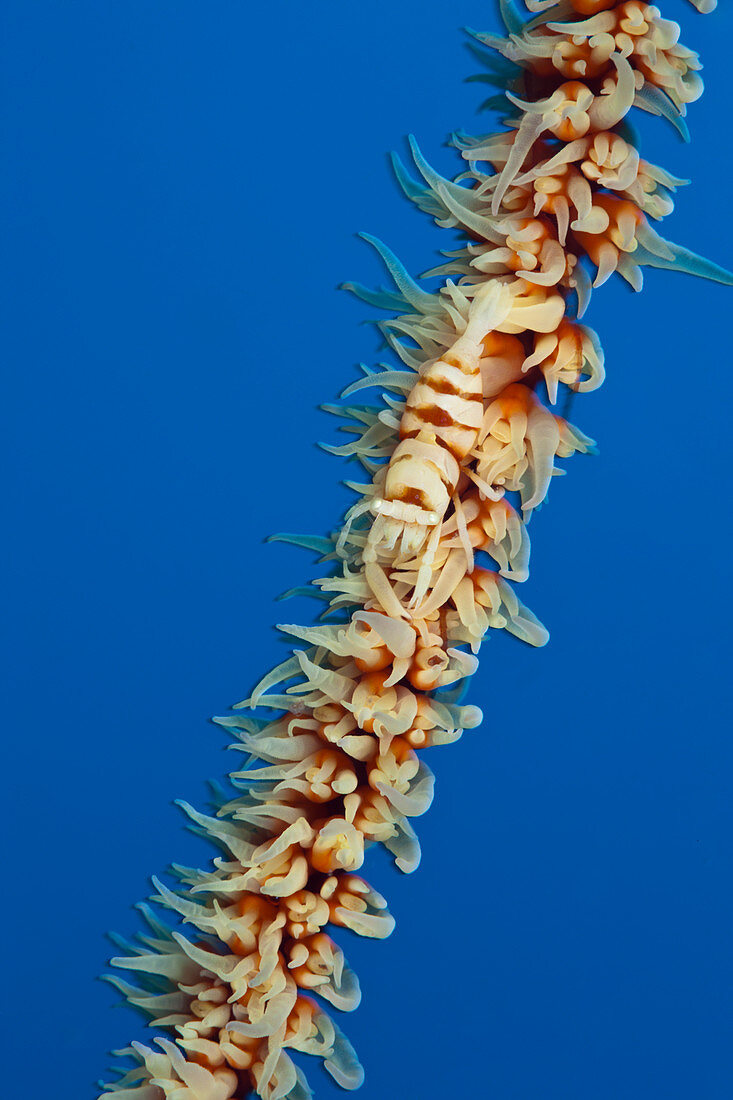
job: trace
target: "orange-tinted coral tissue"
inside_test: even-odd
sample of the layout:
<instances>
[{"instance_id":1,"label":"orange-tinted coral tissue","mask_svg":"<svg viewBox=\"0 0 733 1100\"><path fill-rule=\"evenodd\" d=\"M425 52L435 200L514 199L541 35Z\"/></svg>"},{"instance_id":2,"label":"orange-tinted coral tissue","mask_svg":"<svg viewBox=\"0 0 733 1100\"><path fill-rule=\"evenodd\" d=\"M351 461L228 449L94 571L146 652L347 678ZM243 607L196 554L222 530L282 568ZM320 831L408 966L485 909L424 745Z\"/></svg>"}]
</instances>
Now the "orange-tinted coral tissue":
<instances>
[{"instance_id":1,"label":"orange-tinted coral tissue","mask_svg":"<svg viewBox=\"0 0 733 1100\"><path fill-rule=\"evenodd\" d=\"M394 283L389 290L350 289L389 315L380 326L399 362L369 370L346 390L338 410L353 438L333 452L357 459L365 473L340 530L328 539L294 538L321 553L329 574L312 582L327 611L316 626L281 625L297 642L291 657L264 678L234 716L217 720L231 729L245 764L230 776L233 789L210 816L183 805L193 822L222 852L207 871L174 867L175 889L155 880L154 906L144 908L150 933L123 947L113 982L148 1018L158 1037L122 1051L134 1065L107 1089L123 1100L226 1100L256 1095L268 1100L303 1100L313 1094L289 1052L313 1054L345 1090L360 1086L364 1070L329 1010L354 1010L361 992L338 944L339 927L372 938L386 938L394 927L384 899L360 874L368 846L382 843L405 873L416 869L421 853L411 821L430 806L434 783L422 751L454 740L482 720L479 709L456 702L488 631L505 630L534 647L547 642L547 631L515 594L529 573L528 519L545 498L559 459L590 451L593 442L556 411L561 393L592 391L604 380L603 354L596 334L580 322L592 291L615 273L639 290L644 266L673 268L730 283L728 272L661 237L652 225L671 211L678 178L641 158L626 120L632 108L653 113L686 134L685 107L702 93L699 58L679 43L679 27L641 0L525 0L525 9L504 0L502 12L508 36L474 35L509 106L500 133L454 138L460 170L453 181L438 175L413 143L414 169L394 164L407 197L454 236L454 246L426 285L414 282L390 251L372 237ZM348 404L348 397L372 386L382 390L381 405ZM700 12L712 10L715 0L692 0Z\"/></svg>"}]
</instances>

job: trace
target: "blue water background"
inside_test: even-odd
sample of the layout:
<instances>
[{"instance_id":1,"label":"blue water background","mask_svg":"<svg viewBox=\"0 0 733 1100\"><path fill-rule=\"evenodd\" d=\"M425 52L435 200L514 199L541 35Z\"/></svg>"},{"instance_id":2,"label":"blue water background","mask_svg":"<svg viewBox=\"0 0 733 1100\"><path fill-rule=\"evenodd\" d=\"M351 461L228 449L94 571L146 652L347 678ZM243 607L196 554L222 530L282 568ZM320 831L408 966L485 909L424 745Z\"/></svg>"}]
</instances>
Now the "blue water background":
<instances>
[{"instance_id":1,"label":"blue water background","mask_svg":"<svg viewBox=\"0 0 733 1100\"><path fill-rule=\"evenodd\" d=\"M351 499L337 480L356 473L314 447L336 437L336 421L317 410L381 353L366 309L334 288L344 278L381 281L380 264L354 231L375 231L417 272L453 241L400 199L384 157L413 130L433 164L450 175L458 161L442 143L451 129L494 130L494 117L476 118L483 86L462 82L473 66L457 28L498 26L491 4L421 0L258 4L199 0L8 0L2 66L9 165L0 185L10 235L1 306L7 334L2 409L6 697L3 746L4 1096L91 1100L111 1049L143 1036L144 1027L97 978L110 952L104 930L133 931L151 872L208 859L205 843L184 832L174 796L205 805L206 781L238 762L208 718L237 700L286 652L272 623L308 619L309 603L274 604L277 593L314 575L309 555L262 540L276 530L326 533ZM388 895L398 928L386 944L339 936L363 982L364 1004L344 1025L368 1069L363 1100L480 1097L495 1100L727 1100L733 1093L731 1026L731 638L730 509L733 290L653 271L641 296L614 280L595 295L588 317L604 341L609 378L600 393L576 399L572 418L601 444L599 457L574 457L532 525L532 573L522 595L552 631L544 651L496 637L485 646L469 699L485 709L485 726L428 758L437 775L436 803L418 825L425 858L409 879L370 854L365 874ZM645 154L695 183L681 194L665 235L733 265L730 181L730 6L703 20L683 0L668 0L664 12L685 22L684 41L704 55L707 95L689 111L694 143L684 147L663 121L644 120ZM342 1095L315 1067L309 1074L320 1100Z\"/></svg>"}]
</instances>

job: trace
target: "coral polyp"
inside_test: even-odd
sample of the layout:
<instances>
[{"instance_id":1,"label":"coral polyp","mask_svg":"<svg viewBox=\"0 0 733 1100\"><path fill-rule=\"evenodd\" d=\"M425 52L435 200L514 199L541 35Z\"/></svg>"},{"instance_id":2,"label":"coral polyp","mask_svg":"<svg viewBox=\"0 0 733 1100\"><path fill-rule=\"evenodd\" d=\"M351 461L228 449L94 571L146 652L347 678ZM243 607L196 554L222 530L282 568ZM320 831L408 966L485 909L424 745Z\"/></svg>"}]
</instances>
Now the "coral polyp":
<instances>
[{"instance_id":1,"label":"coral polyp","mask_svg":"<svg viewBox=\"0 0 733 1100\"><path fill-rule=\"evenodd\" d=\"M411 821L431 805L434 781L423 750L450 743L482 721L481 711L461 701L486 636L503 630L529 646L544 646L549 633L516 592L529 573L529 522L565 459L593 451L593 441L558 411L561 395L595 391L605 379L604 355L597 334L581 321L593 293L615 274L640 291L645 267L667 268L733 284L726 270L662 236L653 224L670 214L680 180L642 158L628 118L633 109L661 117L686 136L686 107L702 94L699 58L679 43L679 27L641 0L525 0L526 12L501 0L507 38L474 32L476 47L509 105L503 131L453 137L460 170L453 180L439 175L412 141L413 166L394 161L397 179L410 201L459 240L427 276L441 285L414 280L388 247L371 237L392 282L388 289L349 288L369 305L388 314L379 327L398 362L365 369L337 406L352 440L329 450L357 460L364 473L343 523L329 538L279 536L318 551L327 570L312 583L325 608L317 625L279 624L297 643L290 657L262 678L248 697L218 722L230 731L246 762L229 775L231 787L208 815L182 803L193 825L222 851L207 870L173 867L174 885L154 880L156 892L144 913L151 930L112 962L120 974L110 979L159 1033L152 1046L135 1043L125 1052L135 1063L107 1092L134 1100L239 1100L254 1093L266 1100L305 1100L312 1092L289 1051L314 1055L345 1090L359 1087L364 1074L356 1053L330 1013L358 1007L360 987L338 943L339 928L379 940L395 926L384 897L360 875L370 845L383 845L404 873L417 869L421 850ZM353 396L376 387L382 403L367 405ZM713 11L711 0L692 0L700 12Z\"/></svg>"}]
</instances>

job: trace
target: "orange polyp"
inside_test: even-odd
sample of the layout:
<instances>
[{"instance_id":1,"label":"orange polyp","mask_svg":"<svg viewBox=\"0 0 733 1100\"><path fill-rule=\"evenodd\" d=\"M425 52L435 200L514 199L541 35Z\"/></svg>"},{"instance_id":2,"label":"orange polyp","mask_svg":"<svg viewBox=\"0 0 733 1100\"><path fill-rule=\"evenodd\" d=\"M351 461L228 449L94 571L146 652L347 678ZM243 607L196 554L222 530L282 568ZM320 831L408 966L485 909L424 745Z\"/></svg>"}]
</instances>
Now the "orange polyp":
<instances>
[{"instance_id":1,"label":"orange polyp","mask_svg":"<svg viewBox=\"0 0 733 1100\"><path fill-rule=\"evenodd\" d=\"M209 1043L205 1049L187 1048L187 1058L191 1062L209 1069L214 1069L222 1067L226 1061L225 1056L217 1044Z\"/></svg>"},{"instance_id":2,"label":"orange polyp","mask_svg":"<svg viewBox=\"0 0 733 1100\"><path fill-rule=\"evenodd\" d=\"M412 687L421 691L431 691L441 685L443 674L449 662L449 658L443 648L439 645L430 645L432 646L419 648L407 673L407 678Z\"/></svg>"},{"instance_id":3,"label":"orange polyp","mask_svg":"<svg viewBox=\"0 0 733 1100\"><path fill-rule=\"evenodd\" d=\"M572 9L582 15L591 16L614 7L618 0L569 0L569 4Z\"/></svg>"},{"instance_id":4,"label":"orange polyp","mask_svg":"<svg viewBox=\"0 0 733 1100\"><path fill-rule=\"evenodd\" d=\"M283 906L286 913L286 931L295 939L314 934L324 926L329 919L329 910L327 902L319 895L309 890L301 890L284 899Z\"/></svg>"},{"instance_id":5,"label":"orange polyp","mask_svg":"<svg viewBox=\"0 0 733 1100\"><path fill-rule=\"evenodd\" d=\"M557 122L549 126L550 131L560 140L568 143L585 136L590 128L590 120L585 110L575 110L576 120L566 115ZM576 81L566 81L558 90L565 102L572 107L576 107L582 96L592 100L590 91L586 84ZM563 112L567 112L569 108L566 106Z\"/></svg>"},{"instance_id":6,"label":"orange polyp","mask_svg":"<svg viewBox=\"0 0 733 1100\"><path fill-rule=\"evenodd\" d=\"M396 736L392 741L386 753L380 755L379 759L386 757L394 759L399 765L409 760L415 760L417 759L413 750L405 740Z\"/></svg>"},{"instance_id":7,"label":"orange polyp","mask_svg":"<svg viewBox=\"0 0 733 1100\"><path fill-rule=\"evenodd\" d=\"M380 639L372 644L368 654L361 654L354 657L355 663L360 672L376 672L385 670L391 666L393 659L393 655L384 642ZM375 632L367 623L357 623L357 633L364 638Z\"/></svg>"},{"instance_id":8,"label":"orange polyp","mask_svg":"<svg viewBox=\"0 0 733 1100\"><path fill-rule=\"evenodd\" d=\"M467 523L467 530L469 539L473 548L478 549L488 545L492 542L496 534L496 528L491 515L492 507L502 506L511 510L511 506L503 500L498 502L489 501L482 498L478 491L471 490L462 497L463 508L475 507L476 511L475 517Z\"/></svg>"},{"instance_id":9,"label":"orange polyp","mask_svg":"<svg viewBox=\"0 0 733 1100\"><path fill-rule=\"evenodd\" d=\"M582 137L588 132L589 125L584 123L577 123L568 118L561 121L552 127L552 131L558 138L564 142L570 142Z\"/></svg>"},{"instance_id":10,"label":"orange polyp","mask_svg":"<svg viewBox=\"0 0 733 1100\"><path fill-rule=\"evenodd\" d=\"M496 600L498 582L500 577L494 572L477 566L470 578L474 587L476 603L483 607L492 606Z\"/></svg>"},{"instance_id":11,"label":"orange polyp","mask_svg":"<svg viewBox=\"0 0 733 1100\"><path fill-rule=\"evenodd\" d=\"M368 781L371 788L376 791L379 784L386 785L403 791L407 789L412 778L417 774L419 767L419 761L417 755L406 740L396 738L391 744L386 752L380 753L368 775Z\"/></svg>"},{"instance_id":12,"label":"orange polyp","mask_svg":"<svg viewBox=\"0 0 733 1100\"><path fill-rule=\"evenodd\" d=\"M581 76L585 79L592 79L597 77L608 70L610 66L608 61L603 58L595 58L590 42L576 43L571 38L557 44L556 52L559 56L559 64L556 58L556 66L562 75L571 76Z\"/></svg>"},{"instance_id":13,"label":"orange polyp","mask_svg":"<svg viewBox=\"0 0 733 1100\"><path fill-rule=\"evenodd\" d=\"M501 358L512 359L524 354L522 342L515 336L497 331L491 331L483 340L484 355L488 358Z\"/></svg>"},{"instance_id":14,"label":"orange polyp","mask_svg":"<svg viewBox=\"0 0 733 1100\"><path fill-rule=\"evenodd\" d=\"M388 678L387 671L377 671L363 676L356 686L352 695L351 704L355 709L354 713L360 728L368 733L373 733L375 719L374 710L381 701L388 708L393 705L397 697L394 688L385 688L385 683Z\"/></svg>"},{"instance_id":15,"label":"orange polyp","mask_svg":"<svg viewBox=\"0 0 733 1100\"><path fill-rule=\"evenodd\" d=\"M228 943L229 948L235 953L245 956L251 952L257 941L262 925L275 919L278 912L277 905L258 895L246 894L237 901L236 906L240 918L249 918L248 942L244 942L236 933Z\"/></svg>"},{"instance_id":16,"label":"orange polyp","mask_svg":"<svg viewBox=\"0 0 733 1100\"><path fill-rule=\"evenodd\" d=\"M600 267L603 254L612 250L615 252L617 263L620 251L616 246L609 241L605 235L593 235L576 231L575 235L585 252L597 268Z\"/></svg>"},{"instance_id":17,"label":"orange polyp","mask_svg":"<svg viewBox=\"0 0 733 1100\"><path fill-rule=\"evenodd\" d=\"M425 746L429 733L434 727L434 722L428 712L429 704L424 696L417 696L417 713L410 728L404 736L407 743L411 748L421 748Z\"/></svg>"},{"instance_id":18,"label":"orange polyp","mask_svg":"<svg viewBox=\"0 0 733 1100\"><path fill-rule=\"evenodd\" d=\"M637 247L635 235L629 236L621 231L622 218L635 227L645 222L644 215L635 204L630 201L603 194L597 194L594 198L595 204L603 208L609 216L609 225L602 233L594 234L583 231L574 231L574 235L593 263L600 268L603 264L604 257L611 255L611 249L615 254L615 265L618 261L621 252L632 253Z\"/></svg>"},{"instance_id":19,"label":"orange polyp","mask_svg":"<svg viewBox=\"0 0 733 1100\"><path fill-rule=\"evenodd\" d=\"M353 763L347 755L335 749L324 749L317 753L310 767L306 770L304 778L309 785L307 797L317 803L326 803L338 795L333 786L334 781L339 781L339 786L345 787L345 791L356 788L356 780L353 770Z\"/></svg>"},{"instance_id":20,"label":"orange polyp","mask_svg":"<svg viewBox=\"0 0 733 1100\"><path fill-rule=\"evenodd\" d=\"M383 842L395 835L397 831L391 814L389 804L384 797L378 792L366 787L359 790L360 804L354 819L354 826L370 840Z\"/></svg>"},{"instance_id":21,"label":"orange polyp","mask_svg":"<svg viewBox=\"0 0 733 1100\"><path fill-rule=\"evenodd\" d=\"M569 367L580 368L582 360L583 335L578 324L568 319L564 319L556 331L557 342L554 349L538 366L548 363L556 363L562 351L565 351L568 344L572 344L573 350L572 357L568 364Z\"/></svg>"},{"instance_id":22,"label":"orange polyp","mask_svg":"<svg viewBox=\"0 0 733 1100\"><path fill-rule=\"evenodd\" d=\"M519 225L515 236L507 235L506 246L512 253L506 264L507 268L513 271L536 270L544 243L555 236L548 223L540 219L524 219Z\"/></svg>"},{"instance_id":23,"label":"orange polyp","mask_svg":"<svg viewBox=\"0 0 733 1100\"><path fill-rule=\"evenodd\" d=\"M344 920L337 914L339 907L351 912L362 913L368 908L363 896L369 893L369 886L364 880L355 875L347 874L334 877L328 881L332 887L326 900L329 907L331 923L341 926L345 924Z\"/></svg>"},{"instance_id":24,"label":"orange polyp","mask_svg":"<svg viewBox=\"0 0 733 1100\"><path fill-rule=\"evenodd\" d=\"M577 102L584 93L588 93L589 89L585 83L578 81L572 80L562 83L558 91L562 93L563 99L569 102Z\"/></svg>"},{"instance_id":25,"label":"orange polyp","mask_svg":"<svg viewBox=\"0 0 733 1100\"><path fill-rule=\"evenodd\" d=\"M356 725L353 715L340 704L332 703L315 709L313 715L319 723L318 733L323 739L332 744L338 743L342 737L354 730Z\"/></svg>"},{"instance_id":26,"label":"orange polyp","mask_svg":"<svg viewBox=\"0 0 733 1100\"><path fill-rule=\"evenodd\" d=\"M501 411L503 418L507 420L518 413L527 414L533 402L533 391L527 386L520 383L513 383L504 390L495 401Z\"/></svg>"},{"instance_id":27,"label":"orange polyp","mask_svg":"<svg viewBox=\"0 0 733 1100\"><path fill-rule=\"evenodd\" d=\"M308 996L298 995L294 1006L287 1018L283 1046L291 1046L302 1033L305 1027L311 1033L315 1033L316 1027L314 1019L319 1014L319 1008Z\"/></svg>"},{"instance_id":28,"label":"orange polyp","mask_svg":"<svg viewBox=\"0 0 733 1100\"><path fill-rule=\"evenodd\" d=\"M605 209L612 221L618 224L619 218L625 214L633 218L637 225L644 221L644 215L635 204L630 200L603 193L599 193L594 196L594 205L598 205Z\"/></svg>"},{"instance_id":29,"label":"orange polyp","mask_svg":"<svg viewBox=\"0 0 733 1100\"><path fill-rule=\"evenodd\" d=\"M320 985L333 973L333 964L328 961L329 957L333 958L338 952L338 948L331 938L324 933L320 932L300 940L299 944L306 948L309 954L306 960L297 966L288 965L288 968L298 986L305 989L317 990Z\"/></svg>"},{"instance_id":30,"label":"orange polyp","mask_svg":"<svg viewBox=\"0 0 733 1100\"><path fill-rule=\"evenodd\" d=\"M616 12L616 16L619 29L627 34L641 36L647 33L654 18L654 8L641 0L626 0L620 3Z\"/></svg>"},{"instance_id":31,"label":"orange polyp","mask_svg":"<svg viewBox=\"0 0 733 1100\"><path fill-rule=\"evenodd\" d=\"M332 816L313 823L316 834L308 856L311 865L315 870L328 874L354 870L361 866L364 856L364 838L352 821L340 816ZM358 801L358 794L351 793L347 799Z\"/></svg>"},{"instance_id":32,"label":"orange polyp","mask_svg":"<svg viewBox=\"0 0 733 1100\"><path fill-rule=\"evenodd\" d=\"M236 1071L241 1072L249 1070L253 1064L259 1047L262 1042L260 1038L245 1036L236 1031L230 1031L224 1027L220 1034L220 1041L222 1045L225 1058L229 1066ZM247 1073L247 1088L251 1089L254 1085Z\"/></svg>"}]
</instances>

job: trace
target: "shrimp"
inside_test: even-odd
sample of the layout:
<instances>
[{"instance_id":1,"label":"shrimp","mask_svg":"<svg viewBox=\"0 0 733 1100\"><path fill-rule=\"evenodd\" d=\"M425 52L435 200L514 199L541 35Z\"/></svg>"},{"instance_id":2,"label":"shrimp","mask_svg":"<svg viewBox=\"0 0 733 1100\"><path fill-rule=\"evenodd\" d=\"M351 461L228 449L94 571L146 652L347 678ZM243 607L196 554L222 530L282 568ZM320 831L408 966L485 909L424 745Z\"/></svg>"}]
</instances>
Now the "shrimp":
<instances>
[{"instance_id":1,"label":"shrimp","mask_svg":"<svg viewBox=\"0 0 733 1100\"><path fill-rule=\"evenodd\" d=\"M486 337L505 321L511 310L514 296L511 286L493 280L482 285L472 299L464 332L439 359L426 363L417 383L410 393L400 423L400 441L389 461L382 494L370 502L374 518L364 551L365 577L374 597L386 612L409 618L409 610L396 595L384 568L398 567L419 556L421 561L409 606L414 607L421 602L429 586L434 558L440 537L441 525L459 480L462 463L475 447L483 417L483 386L480 366Z\"/></svg>"}]
</instances>

